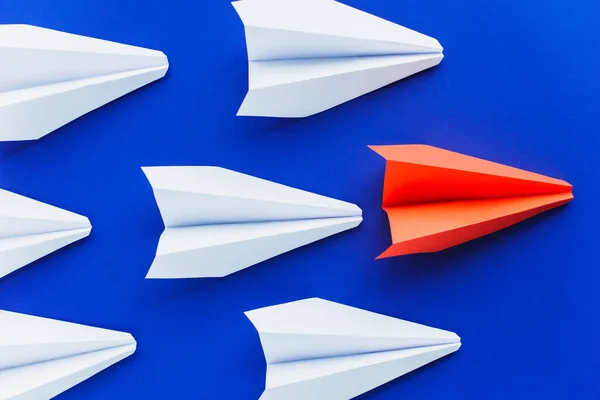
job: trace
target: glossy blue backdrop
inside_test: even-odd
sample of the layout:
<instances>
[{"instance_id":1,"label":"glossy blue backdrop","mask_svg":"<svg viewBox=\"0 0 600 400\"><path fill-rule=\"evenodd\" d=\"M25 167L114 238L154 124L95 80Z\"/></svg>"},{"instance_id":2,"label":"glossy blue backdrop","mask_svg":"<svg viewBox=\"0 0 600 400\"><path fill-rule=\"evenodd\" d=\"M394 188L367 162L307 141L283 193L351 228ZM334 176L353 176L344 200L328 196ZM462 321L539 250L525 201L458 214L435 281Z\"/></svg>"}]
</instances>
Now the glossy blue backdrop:
<instances>
[{"instance_id":1,"label":"glossy blue backdrop","mask_svg":"<svg viewBox=\"0 0 600 400\"><path fill-rule=\"evenodd\" d=\"M600 77L599 1L431 0L343 0L349 4L440 39L447 55L440 66L316 116L300 120L253 119L234 116L248 86L243 26L228 0L179 1L93 0L3 0L0 4L0 23L25 23L162 50L169 56L171 67L166 78L95 111L36 142L0 144L0 187L88 216L94 226L91 236L0 280L0 308L131 332L139 342L137 354L65 393L60 399L257 399L264 386L265 365L258 337L242 312L256 308L316 296L457 332L464 339L461 351L365 395L364 399L533 399L596 398L600 397L598 339L600 295L598 201ZM217 165L355 203L364 209L364 223L357 229L329 238L220 280L144 281L163 227L152 193L140 167L147 165ZM567 180L574 185L575 202L498 233L441 253L373 261L390 243L386 216L380 208L384 163L367 144L427 143Z\"/></svg>"}]
</instances>

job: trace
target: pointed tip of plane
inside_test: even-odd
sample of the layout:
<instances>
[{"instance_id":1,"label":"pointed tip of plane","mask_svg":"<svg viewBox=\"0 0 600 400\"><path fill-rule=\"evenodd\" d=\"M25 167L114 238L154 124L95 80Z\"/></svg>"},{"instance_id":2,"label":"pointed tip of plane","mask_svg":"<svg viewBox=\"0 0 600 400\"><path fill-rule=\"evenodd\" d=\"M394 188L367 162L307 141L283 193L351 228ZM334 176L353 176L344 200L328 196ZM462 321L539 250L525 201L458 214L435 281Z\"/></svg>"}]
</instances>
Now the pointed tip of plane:
<instances>
[{"instance_id":1,"label":"pointed tip of plane","mask_svg":"<svg viewBox=\"0 0 600 400\"><path fill-rule=\"evenodd\" d=\"M91 222L88 217L82 216L82 221L87 229L91 232L91 231L93 227L91 223Z\"/></svg>"},{"instance_id":2,"label":"pointed tip of plane","mask_svg":"<svg viewBox=\"0 0 600 400\"><path fill-rule=\"evenodd\" d=\"M89 218L85 216L65 210L64 209L65 220L70 220L73 225L71 229L75 230L76 229L81 231L85 231L85 235L81 237L89 236L93 228L92 224Z\"/></svg>"},{"instance_id":3,"label":"pointed tip of plane","mask_svg":"<svg viewBox=\"0 0 600 400\"><path fill-rule=\"evenodd\" d=\"M435 65L439 65L441 63L445 56L444 54L440 52L438 56L439 58L439 60L437 64Z\"/></svg>"},{"instance_id":4,"label":"pointed tip of plane","mask_svg":"<svg viewBox=\"0 0 600 400\"><path fill-rule=\"evenodd\" d=\"M85 229L85 235L83 236L84 238L90 236L90 235L92 231L93 227L89 221L88 219L87 226L87 227L82 229Z\"/></svg>"},{"instance_id":5,"label":"pointed tip of plane","mask_svg":"<svg viewBox=\"0 0 600 400\"><path fill-rule=\"evenodd\" d=\"M567 201L570 201L574 199L573 192L572 194L573 186L573 185L565 180L547 177L550 179L554 180L556 183L558 185L563 187L570 192L571 196L571 198Z\"/></svg>"},{"instance_id":6,"label":"pointed tip of plane","mask_svg":"<svg viewBox=\"0 0 600 400\"><path fill-rule=\"evenodd\" d=\"M133 349L132 353L134 353L137 349L137 344L138 344L136 339L134 338L132 334L128 333L127 332L128 337L129 345L133 347Z\"/></svg>"},{"instance_id":7,"label":"pointed tip of plane","mask_svg":"<svg viewBox=\"0 0 600 400\"><path fill-rule=\"evenodd\" d=\"M169 65L169 60L167 55L162 51L158 50L154 50L164 59L164 64L162 65L168 68L170 64Z\"/></svg>"},{"instance_id":8,"label":"pointed tip of plane","mask_svg":"<svg viewBox=\"0 0 600 400\"><path fill-rule=\"evenodd\" d=\"M363 210L357 205L353 203L348 203L355 211L356 215L353 217L356 217L359 221L359 225L363 220Z\"/></svg>"},{"instance_id":9,"label":"pointed tip of plane","mask_svg":"<svg viewBox=\"0 0 600 400\"><path fill-rule=\"evenodd\" d=\"M457 352L462 346L462 344L460 340L459 341L454 343L450 343L446 345L451 350L446 354L448 355Z\"/></svg>"}]
</instances>

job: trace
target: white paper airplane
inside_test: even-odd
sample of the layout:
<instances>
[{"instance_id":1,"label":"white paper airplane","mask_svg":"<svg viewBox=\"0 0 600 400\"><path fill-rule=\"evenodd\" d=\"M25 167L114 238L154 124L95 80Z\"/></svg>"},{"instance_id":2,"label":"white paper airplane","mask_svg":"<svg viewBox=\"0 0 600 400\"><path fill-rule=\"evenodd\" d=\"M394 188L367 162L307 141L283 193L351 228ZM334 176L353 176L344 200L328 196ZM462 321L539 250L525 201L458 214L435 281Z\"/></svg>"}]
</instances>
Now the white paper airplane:
<instances>
[{"instance_id":1,"label":"white paper airplane","mask_svg":"<svg viewBox=\"0 0 600 400\"><path fill-rule=\"evenodd\" d=\"M332 235L358 226L362 220L362 211L356 205L282 185L218 167L148 167L143 169L150 182L166 228L160 239L155 259L146 278L178 278L223 277L278 255Z\"/></svg>"},{"instance_id":2,"label":"white paper airplane","mask_svg":"<svg viewBox=\"0 0 600 400\"><path fill-rule=\"evenodd\" d=\"M85 217L41 202L4 190L0 188L0 278L28 264L69 244L88 236L91 230L90 221Z\"/></svg>"},{"instance_id":3,"label":"white paper airplane","mask_svg":"<svg viewBox=\"0 0 600 400\"><path fill-rule=\"evenodd\" d=\"M260 400L347 400L360 395L431 362L458 350L461 346L460 337L454 333L401 320L316 298L313 298L245 312L258 331L267 363L266 388Z\"/></svg>"},{"instance_id":4,"label":"white paper airplane","mask_svg":"<svg viewBox=\"0 0 600 400\"><path fill-rule=\"evenodd\" d=\"M103 105L164 76L168 68L168 59L162 52L26 25L0 25L0 104L0 141L14 141L38 139L79 117Z\"/></svg>"},{"instance_id":5,"label":"white paper airplane","mask_svg":"<svg viewBox=\"0 0 600 400\"><path fill-rule=\"evenodd\" d=\"M136 342L130 334L5 311L0 310L0 400L46 400L54 397L134 353L136 349Z\"/></svg>"},{"instance_id":6,"label":"white paper airplane","mask_svg":"<svg viewBox=\"0 0 600 400\"><path fill-rule=\"evenodd\" d=\"M417 32L332 0L241 0L233 3L245 27L249 66L249 90L237 114L245 116L290 117L305 117L324 111L438 64L443 58L443 49L437 40Z\"/></svg>"}]
</instances>

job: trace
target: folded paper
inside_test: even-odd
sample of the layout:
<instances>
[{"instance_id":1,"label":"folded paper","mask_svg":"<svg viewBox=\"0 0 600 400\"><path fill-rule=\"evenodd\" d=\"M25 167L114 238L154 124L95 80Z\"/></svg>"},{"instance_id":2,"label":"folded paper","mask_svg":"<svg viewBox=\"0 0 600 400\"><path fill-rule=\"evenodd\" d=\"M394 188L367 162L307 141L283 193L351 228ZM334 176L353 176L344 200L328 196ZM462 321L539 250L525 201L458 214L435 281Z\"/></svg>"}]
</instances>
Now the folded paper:
<instances>
[{"instance_id":1,"label":"folded paper","mask_svg":"<svg viewBox=\"0 0 600 400\"><path fill-rule=\"evenodd\" d=\"M90 221L86 217L4 190L0 188L0 278L30 263L67 245L88 236L91 230Z\"/></svg>"},{"instance_id":2,"label":"folded paper","mask_svg":"<svg viewBox=\"0 0 600 400\"><path fill-rule=\"evenodd\" d=\"M0 137L0 141L34 140L42 137L77 118L103 105L164 76L168 68L168 59L162 52L26 25L0 25Z\"/></svg>"},{"instance_id":3,"label":"folded paper","mask_svg":"<svg viewBox=\"0 0 600 400\"><path fill-rule=\"evenodd\" d=\"M148 167L143 169L151 185L166 228L160 239L154 261L146 278L178 278L223 277L278 255L335 234L358 226L362 220L362 211L356 205L289 187L218 167Z\"/></svg>"},{"instance_id":4,"label":"folded paper","mask_svg":"<svg viewBox=\"0 0 600 400\"><path fill-rule=\"evenodd\" d=\"M43 400L52 398L134 353L136 349L136 342L130 334L5 311L0 310L0 400Z\"/></svg>"},{"instance_id":5,"label":"folded paper","mask_svg":"<svg viewBox=\"0 0 600 400\"><path fill-rule=\"evenodd\" d=\"M443 57L442 48L437 40L401 26L332 0L242 0L233 4L245 27L249 67L249 90L238 112L241 116L306 117L329 109L416 73L439 64Z\"/></svg>"},{"instance_id":6,"label":"folded paper","mask_svg":"<svg viewBox=\"0 0 600 400\"><path fill-rule=\"evenodd\" d=\"M456 351L461 347L460 338L454 333L413 323L316 298L313 298L245 312L259 333L267 364L266 388L260 400L344 400L356 397L431 362Z\"/></svg>"},{"instance_id":7,"label":"folded paper","mask_svg":"<svg viewBox=\"0 0 600 400\"><path fill-rule=\"evenodd\" d=\"M379 258L418 253L439 251L497 231L553 208L566 204L573 199L572 186L567 182L511 167L437 148L423 145L400 145L396 146L371 146L372 149L387 160L383 198L383 207L389 218L393 244Z\"/></svg>"}]
</instances>

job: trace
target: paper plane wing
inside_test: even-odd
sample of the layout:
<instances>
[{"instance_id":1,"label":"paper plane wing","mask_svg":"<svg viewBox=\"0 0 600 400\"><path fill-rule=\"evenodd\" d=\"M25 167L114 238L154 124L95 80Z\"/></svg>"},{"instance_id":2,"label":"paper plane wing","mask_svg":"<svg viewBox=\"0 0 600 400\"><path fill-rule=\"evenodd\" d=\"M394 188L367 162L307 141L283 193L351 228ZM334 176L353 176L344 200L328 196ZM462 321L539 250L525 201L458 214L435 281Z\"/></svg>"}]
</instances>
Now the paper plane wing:
<instances>
[{"instance_id":1,"label":"paper plane wing","mask_svg":"<svg viewBox=\"0 0 600 400\"><path fill-rule=\"evenodd\" d=\"M454 333L425 326L314 298L251 311L246 314L258 331L267 362L266 388L261 400L293 399L351 399L422 366L457 350L460 346L460 338Z\"/></svg>"},{"instance_id":2,"label":"paper plane wing","mask_svg":"<svg viewBox=\"0 0 600 400\"><path fill-rule=\"evenodd\" d=\"M245 0L232 3L245 26L249 65L249 91L237 114L246 116L291 117L306 117L326 110L438 64L443 59L442 50L438 40L332 0L283 1L273 0Z\"/></svg>"},{"instance_id":3,"label":"paper plane wing","mask_svg":"<svg viewBox=\"0 0 600 400\"><path fill-rule=\"evenodd\" d=\"M168 60L162 52L26 25L0 25L0 56L3 61L0 66L0 141L34 140L40 138L84 114L164 76L168 68Z\"/></svg>"},{"instance_id":4,"label":"paper plane wing","mask_svg":"<svg viewBox=\"0 0 600 400\"><path fill-rule=\"evenodd\" d=\"M429 146L417 145L401 145L397 146L372 146L371 148L387 160L383 199L383 207L389 217L393 243L380 257L387 257L408 254L439 251L497 231L540 213L567 203L573 199L572 186L564 181L480 159Z\"/></svg>"},{"instance_id":5,"label":"paper plane wing","mask_svg":"<svg viewBox=\"0 0 600 400\"><path fill-rule=\"evenodd\" d=\"M460 348L460 343L444 345L385 352L344 357L328 358L270 365L267 366L267 377L265 390L259 400L345 400L354 398L374 389L410 372L456 351Z\"/></svg>"},{"instance_id":6,"label":"paper plane wing","mask_svg":"<svg viewBox=\"0 0 600 400\"><path fill-rule=\"evenodd\" d=\"M306 117L329 109L421 71L439 64L443 58L443 54L418 54L416 55L398 55L374 57L352 57L312 59L302 59L252 62L249 66L249 91L237 113L242 116L285 117L289 118Z\"/></svg>"},{"instance_id":7,"label":"paper plane wing","mask_svg":"<svg viewBox=\"0 0 600 400\"><path fill-rule=\"evenodd\" d=\"M143 169L152 186L166 229L161 237L154 262L148 274L149 278L222 277L283 253L334 234L357 226L362 220L362 211L355 205L221 168L213 167L151 167Z\"/></svg>"},{"instance_id":8,"label":"paper plane wing","mask_svg":"<svg viewBox=\"0 0 600 400\"><path fill-rule=\"evenodd\" d=\"M274 222L256 222L233 224L211 225L194 227L166 228L160 239L155 259L146 278L186 278L223 277L276 256L335 234L358 226L362 220L361 216L353 217L327 218Z\"/></svg>"},{"instance_id":9,"label":"paper plane wing","mask_svg":"<svg viewBox=\"0 0 600 400\"><path fill-rule=\"evenodd\" d=\"M54 251L80 239L88 236L91 230L91 224L86 217L4 190L0 189L0 278Z\"/></svg>"},{"instance_id":10,"label":"paper plane wing","mask_svg":"<svg viewBox=\"0 0 600 400\"><path fill-rule=\"evenodd\" d=\"M165 226L172 227L247 222L258 222L292 220L335 217L348 217L361 215L361 210L356 205L265 180L248 175L218 167L145 167L143 170L152 186Z\"/></svg>"},{"instance_id":11,"label":"paper plane wing","mask_svg":"<svg viewBox=\"0 0 600 400\"><path fill-rule=\"evenodd\" d=\"M33 399L49 399L56 396L135 352L136 346L134 338L129 334L4 311L0 311L0 324L3 328L0 332L0 400Z\"/></svg>"},{"instance_id":12,"label":"paper plane wing","mask_svg":"<svg viewBox=\"0 0 600 400\"><path fill-rule=\"evenodd\" d=\"M274 0L244 0L232 2L244 25L245 30L249 61L368 56L399 54L441 53L443 49L439 42L435 39L391 22L338 2L330 0L290 0L286 1Z\"/></svg>"}]
</instances>

